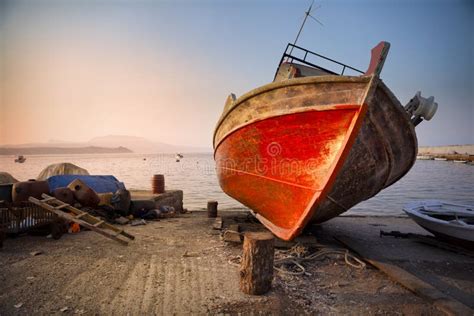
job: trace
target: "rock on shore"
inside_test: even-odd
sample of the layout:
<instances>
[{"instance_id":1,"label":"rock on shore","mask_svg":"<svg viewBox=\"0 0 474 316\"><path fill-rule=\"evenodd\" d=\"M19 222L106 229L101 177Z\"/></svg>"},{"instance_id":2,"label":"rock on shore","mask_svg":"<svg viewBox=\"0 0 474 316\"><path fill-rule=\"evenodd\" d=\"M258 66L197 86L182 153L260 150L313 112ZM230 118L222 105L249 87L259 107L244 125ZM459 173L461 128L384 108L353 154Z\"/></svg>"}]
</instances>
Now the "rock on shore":
<instances>
[{"instance_id":1,"label":"rock on shore","mask_svg":"<svg viewBox=\"0 0 474 316\"><path fill-rule=\"evenodd\" d=\"M0 172L0 184L9 184L18 182L20 182L16 179L10 174L6 172Z\"/></svg>"}]
</instances>

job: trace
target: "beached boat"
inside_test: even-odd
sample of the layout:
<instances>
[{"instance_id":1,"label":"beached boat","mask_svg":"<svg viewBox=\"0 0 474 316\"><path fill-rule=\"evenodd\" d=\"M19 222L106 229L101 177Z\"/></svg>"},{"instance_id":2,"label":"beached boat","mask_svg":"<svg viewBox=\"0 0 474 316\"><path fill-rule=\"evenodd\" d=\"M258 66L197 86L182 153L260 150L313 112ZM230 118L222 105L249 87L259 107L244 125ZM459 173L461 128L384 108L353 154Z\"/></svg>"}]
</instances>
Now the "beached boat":
<instances>
[{"instance_id":1,"label":"beached boat","mask_svg":"<svg viewBox=\"0 0 474 316\"><path fill-rule=\"evenodd\" d=\"M470 247L474 246L474 207L439 201L417 201L406 205L403 209L414 221L422 227L441 239Z\"/></svg>"},{"instance_id":2,"label":"beached boat","mask_svg":"<svg viewBox=\"0 0 474 316\"><path fill-rule=\"evenodd\" d=\"M229 96L214 133L214 146L217 175L223 191L250 208L258 219L278 237L287 240L296 237L310 221L323 222L344 212L356 204L371 197L401 178L414 164L417 154L417 141L415 133L415 125L433 116L437 106L432 97L426 100L418 93L404 108L385 84L380 80L379 75L389 48L389 43L382 42L372 50L372 57L368 70L364 72L292 44L288 44L279 65L274 82L255 89L237 99L233 94ZM309 62L309 57L319 57L342 68L342 73L337 73ZM352 76L344 75L348 70L357 74Z\"/></svg>"}]
</instances>

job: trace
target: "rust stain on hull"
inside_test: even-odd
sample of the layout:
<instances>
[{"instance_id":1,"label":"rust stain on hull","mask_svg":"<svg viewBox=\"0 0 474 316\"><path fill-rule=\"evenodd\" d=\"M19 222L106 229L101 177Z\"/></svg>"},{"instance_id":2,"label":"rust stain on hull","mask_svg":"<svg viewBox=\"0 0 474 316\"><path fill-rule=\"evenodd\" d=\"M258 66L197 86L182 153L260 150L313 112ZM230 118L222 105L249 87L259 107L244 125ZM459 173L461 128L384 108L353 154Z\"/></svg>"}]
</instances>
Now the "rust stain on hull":
<instances>
[{"instance_id":1,"label":"rust stain on hull","mask_svg":"<svg viewBox=\"0 0 474 316\"><path fill-rule=\"evenodd\" d=\"M322 222L338 215L363 200L369 198L397 180L409 170L416 158L416 138L414 129L399 102L378 77L357 77L321 76L317 77L298 78L270 84L256 89L236 100L230 99L216 128L214 136L215 157L219 182L225 192L256 212L258 219L280 238L288 240L297 236L309 221Z\"/></svg>"}]
</instances>

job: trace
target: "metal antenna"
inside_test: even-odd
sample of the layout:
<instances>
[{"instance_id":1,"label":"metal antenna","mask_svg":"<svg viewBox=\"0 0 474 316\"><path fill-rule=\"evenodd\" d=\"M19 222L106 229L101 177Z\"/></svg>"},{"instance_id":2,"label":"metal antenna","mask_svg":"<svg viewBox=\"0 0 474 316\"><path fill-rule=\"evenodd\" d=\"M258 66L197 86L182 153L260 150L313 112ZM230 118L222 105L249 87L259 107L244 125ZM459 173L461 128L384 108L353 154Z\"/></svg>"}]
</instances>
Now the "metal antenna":
<instances>
[{"instance_id":1,"label":"metal antenna","mask_svg":"<svg viewBox=\"0 0 474 316\"><path fill-rule=\"evenodd\" d=\"M321 25L324 26L322 22L321 22L313 16L311 14L312 9L314 2L314 0L313 0L307 11L306 10L305 15L301 26L298 32L294 42L293 45L296 45L298 39L302 31L308 16L315 20L317 22ZM321 5L319 5L314 9L317 9L321 7ZM294 47L292 46L290 53L291 54Z\"/></svg>"}]
</instances>

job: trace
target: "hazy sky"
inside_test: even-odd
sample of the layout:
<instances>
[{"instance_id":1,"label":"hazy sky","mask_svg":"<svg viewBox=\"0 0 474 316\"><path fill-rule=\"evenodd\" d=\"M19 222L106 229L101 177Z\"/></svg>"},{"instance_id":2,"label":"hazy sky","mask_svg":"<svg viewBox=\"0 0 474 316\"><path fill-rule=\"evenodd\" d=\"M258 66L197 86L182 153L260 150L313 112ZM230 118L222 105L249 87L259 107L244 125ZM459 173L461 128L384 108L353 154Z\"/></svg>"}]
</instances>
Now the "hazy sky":
<instances>
[{"instance_id":1,"label":"hazy sky","mask_svg":"<svg viewBox=\"0 0 474 316\"><path fill-rule=\"evenodd\" d=\"M310 0L268 1L112 1L40 1L0 1L0 144L12 143L45 142L49 140L86 141L90 138L112 134L133 135L175 144L211 147L213 130L227 96L231 91L239 95L271 81L286 43L293 41ZM474 143L474 91L474 1L370 1L315 1L322 6L314 14L324 23L324 27L309 19L298 44L364 70L370 58L370 49L382 40L390 41L392 46L381 77L404 105L420 89L424 96L434 95L440 107L433 121L421 123L417 129L420 145L433 145Z\"/></svg>"}]
</instances>

